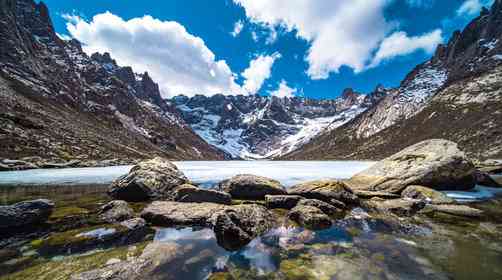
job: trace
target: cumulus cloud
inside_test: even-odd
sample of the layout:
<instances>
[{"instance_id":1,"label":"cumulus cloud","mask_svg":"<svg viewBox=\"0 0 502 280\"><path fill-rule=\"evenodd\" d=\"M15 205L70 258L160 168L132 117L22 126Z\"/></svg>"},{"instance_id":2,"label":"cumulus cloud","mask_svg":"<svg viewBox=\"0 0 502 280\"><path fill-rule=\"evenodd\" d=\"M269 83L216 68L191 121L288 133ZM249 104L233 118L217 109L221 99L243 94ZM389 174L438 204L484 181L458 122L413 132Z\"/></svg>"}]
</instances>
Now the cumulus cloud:
<instances>
[{"instance_id":1,"label":"cumulus cloud","mask_svg":"<svg viewBox=\"0 0 502 280\"><path fill-rule=\"evenodd\" d=\"M288 86L286 81L284 80L282 80L276 90L270 92L270 95L273 96L281 98L289 97L287 98L293 97L297 90L296 88L292 88Z\"/></svg>"},{"instance_id":2,"label":"cumulus cloud","mask_svg":"<svg viewBox=\"0 0 502 280\"><path fill-rule=\"evenodd\" d=\"M356 74L374 65L375 59L374 55L384 41L395 40L397 35L392 34L387 38L388 34L396 31L397 23L385 20L384 9L394 1L390 0L297 0L232 0L237 4L243 7L247 16L251 22L273 29L279 27L289 31L295 30L298 37L303 39L311 44L305 58L308 64L307 73L311 79L327 79L332 72L338 73L342 66L351 67ZM400 50L394 50L397 54L393 55L382 49L380 60L410 53L419 49L429 50L437 45L426 46L426 39L408 38ZM433 0L407 0L408 4L417 7L431 4Z\"/></svg>"},{"instance_id":3,"label":"cumulus cloud","mask_svg":"<svg viewBox=\"0 0 502 280\"><path fill-rule=\"evenodd\" d=\"M217 60L215 54L207 47L202 39L191 34L179 23L172 21L163 21L147 16L125 20L109 12L94 16L91 21L87 21L77 16L65 16L69 33L84 44L84 51L89 54L95 52L110 52L119 64L132 66L138 72L148 71L152 78L160 84L163 96L204 94L209 95L217 93L230 94L243 94L247 93L235 82L235 75L224 60Z\"/></svg>"},{"instance_id":4,"label":"cumulus cloud","mask_svg":"<svg viewBox=\"0 0 502 280\"><path fill-rule=\"evenodd\" d=\"M243 89L250 94L254 94L258 92L261 88L265 80L270 79L272 67L275 61L281 57L280 53L275 53L271 55L260 55L250 62L249 67L241 74L245 79L243 86Z\"/></svg>"},{"instance_id":5,"label":"cumulus cloud","mask_svg":"<svg viewBox=\"0 0 502 280\"><path fill-rule=\"evenodd\" d=\"M382 41L370 67L375 67L383 61L389 59L399 56L410 54L418 50L422 50L429 54L433 53L438 45L443 42L442 31L438 29L429 33L418 36L408 37L407 32L395 32Z\"/></svg>"},{"instance_id":6,"label":"cumulus cloud","mask_svg":"<svg viewBox=\"0 0 502 280\"><path fill-rule=\"evenodd\" d=\"M244 8L247 16L252 22L273 28L280 26L290 31L294 29L299 37L305 39L311 43L306 59L309 64L307 72L312 79L323 79L328 77L330 72L337 72L342 65L348 66L360 73L371 56L372 51L385 36L393 25L386 21L382 11L389 0L342 0L338 1L326 0L279 0L275 1L261 0L233 0Z\"/></svg>"},{"instance_id":7,"label":"cumulus cloud","mask_svg":"<svg viewBox=\"0 0 502 280\"><path fill-rule=\"evenodd\" d=\"M465 0L462 5L458 8L457 13L458 16L471 16L479 14L483 6L490 6L493 4L494 0Z\"/></svg>"},{"instance_id":8,"label":"cumulus cloud","mask_svg":"<svg viewBox=\"0 0 502 280\"><path fill-rule=\"evenodd\" d=\"M237 37L240 34L244 27L244 24L242 20L237 21L234 25L234 28L232 32L230 33L233 37Z\"/></svg>"}]
</instances>

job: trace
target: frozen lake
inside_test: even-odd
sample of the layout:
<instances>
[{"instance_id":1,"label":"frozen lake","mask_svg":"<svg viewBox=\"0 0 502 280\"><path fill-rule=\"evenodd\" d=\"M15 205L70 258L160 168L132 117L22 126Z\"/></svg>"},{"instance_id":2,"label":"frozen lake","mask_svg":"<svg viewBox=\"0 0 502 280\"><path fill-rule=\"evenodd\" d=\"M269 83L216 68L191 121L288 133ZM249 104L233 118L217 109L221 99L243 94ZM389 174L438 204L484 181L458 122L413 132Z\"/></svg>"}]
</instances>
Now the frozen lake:
<instances>
[{"instance_id":1,"label":"frozen lake","mask_svg":"<svg viewBox=\"0 0 502 280\"><path fill-rule=\"evenodd\" d=\"M348 179L353 175L371 166L375 162L353 161L185 161L181 162L174 162L190 180L204 187L208 188L223 180L239 174L253 174L268 177L279 181L287 187L303 182L320 179ZM113 167L85 168L51 169L44 169L9 172L0 172L0 192L2 187L28 186L80 186L107 185L117 178L129 172L132 166L117 166ZM501 192L502 189L495 189L478 186L472 191L450 191L444 192L449 196L459 201L466 202L488 199Z\"/></svg>"},{"instance_id":2,"label":"frozen lake","mask_svg":"<svg viewBox=\"0 0 502 280\"><path fill-rule=\"evenodd\" d=\"M297 183L311 180L332 178L337 179L345 179L371 166L374 162L348 161L290 161L286 162L278 161L184 161L175 163L191 181L208 187L220 181L239 174L253 174L272 178L279 181L287 187ZM9 172L0 172L0 186L31 185L61 185L65 186L78 185L108 184L120 176L126 174L133 166L117 166L115 167L85 168L51 169L44 169Z\"/></svg>"}]
</instances>

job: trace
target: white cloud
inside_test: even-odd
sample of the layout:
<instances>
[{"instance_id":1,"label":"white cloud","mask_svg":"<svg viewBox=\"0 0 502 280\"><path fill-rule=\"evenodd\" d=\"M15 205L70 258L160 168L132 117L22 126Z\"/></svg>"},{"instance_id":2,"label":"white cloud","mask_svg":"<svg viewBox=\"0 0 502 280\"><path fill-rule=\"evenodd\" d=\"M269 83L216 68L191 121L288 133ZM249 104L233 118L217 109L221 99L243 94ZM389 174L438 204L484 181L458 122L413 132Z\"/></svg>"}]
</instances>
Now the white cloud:
<instances>
[{"instance_id":1,"label":"white cloud","mask_svg":"<svg viewBox=\"0 0 502 280\"><path fill-rule=\"evenodd\" d=\"M244 27L244 24L242 20L237 21L234 25L234 28L232 32L230 33L233 37L237 37L240 34Z\"/></svg>"},{"instance_id":2,"label":"white cloud","mask_svg":"<svg viewBox=\"0 0 502 280\"><path fill-rule=\"evenodd\" d=\"M323 79L328 77L330 72L336 72L344 65L352 68L357 72L364 70L366 63L370 60L372 51L391 29L393 24L386 21L383 14L383 9L390 0L341 0L337 1L329 0L278 0L274 1L264 0L233 0L244 7L247 17L255 23L272 28L280 25L288 30L296 30L299 37L312 42L306 58L309 64L308 75L314 79Z\"/></svg>"},{"instance_id":3,"label":"white cloud","mask_svg":"<svg viewBox=\"0 0 502 280\"><path fill-rule=\"evenodd\" d=\"M479 14L483 6L490 6L492 5L494 1L492 0L465 0L462 5L461 5L457 11L457 15L460 16L471 16Z\"/></svg>"},{"instance_id":4,"label":"white cloud","mask_svg":"<svg viewBox=\"0 0 502 280\"><path fill-rule=\"evenodd\" d=\"M421 49L427 53L432 54L436 48L443 40L441 30L437 29L429 33L418 36L410 37L404 32L396 32L386 38L382 41L370 67L374 67L381 63L384 60L390 59L399 56L410 54Z\"/></svg>"},{"instance_id":5,"label":"white cloud","mask_svg":"<svg viewBox=\"0 0 502 280\"><path fill-rule=\"evenodd\" d=\"M275 53L271 55L259 55L258 57L251 61L249 67L241 74L245 79L243 87L248 93L253 94L257 93L261 88L263 84L266 79L270 78L271 74L271 70L273 65L275 61L281 57L280 53Z\"/></svg>"},{"instance_id":6,"label":"white cloud","mask_svg":"<svg viewBox=\"0 0 502 280\"><path fill-rule=\"evenodd\" d=\"M287 98L293 97L297 90L296 88L290 88L285 80L282 80L279 85L279 87L275 90L270 92L271 97L272 96L275 96L281 98L289 97Z\"/></svg>"},{"instance_id":7,"label":"white cloud","mask_svg":"<svg viewBox=\"0 0 502 280\"><path fill-rule=\"evenodd\" d=\"M258 35L256 31L252 31L251 33L253 41L258 42L259 40L259 39Z\"/></svg>"},{"instance_id":8,"label":"white cloud","mask_svg":"<svg viewBox=\"0 0 502 280\"><path fill-rule=\"evenodd\" d=\"M159 83L164 96L170 96L180 94L192 95L197 94L204 94L209 95L217 93L230 94L243 94L247 93L235 82L235 75L224 60L216 60L215 54L207 47L202 39L191 34L179 23L172 21L163 21L147 16L126 21L115 15L107 12L95 16L88 22L77 16L64 16L68 20L67 27L70 34L84 44L84 51L89 54L95 52L110 52L119 64L132 66L138 72L148 71L152 78Z\"/></svg>"}]
</instances>

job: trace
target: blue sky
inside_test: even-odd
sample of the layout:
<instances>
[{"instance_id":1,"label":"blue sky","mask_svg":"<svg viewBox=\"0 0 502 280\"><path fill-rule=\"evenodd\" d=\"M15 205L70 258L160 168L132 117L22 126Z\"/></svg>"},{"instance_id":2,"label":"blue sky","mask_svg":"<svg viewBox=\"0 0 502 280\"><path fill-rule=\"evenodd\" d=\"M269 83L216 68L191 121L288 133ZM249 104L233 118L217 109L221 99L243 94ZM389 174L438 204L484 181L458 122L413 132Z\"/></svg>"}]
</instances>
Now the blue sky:
<instances>
[{"instance_id":1,"label":"blue sky","mask_svg":"<svg viewBox=\"0 0 502 280\"><path fill-rule=\"evenodd\" d=\"M46 0L57 32L62 35L75 37L85 43L86 51L109 51L122 65L131 64L137 72L148 71L158 81L166 96L182 93L189 95L197 93L209 95L219 92L248 94L253 93L287 96L294 94L317 98L333 98L339 96L343 88L350 87L362 92L369 92L379 84L389 87L396 86L414 66L428 59L439 41L447 41L453 31L462 27L479 13L479 6L491 2L480 0L294 0L289 1L235 0L124 0L118 1Z\"/></svg>"}]
</instances>

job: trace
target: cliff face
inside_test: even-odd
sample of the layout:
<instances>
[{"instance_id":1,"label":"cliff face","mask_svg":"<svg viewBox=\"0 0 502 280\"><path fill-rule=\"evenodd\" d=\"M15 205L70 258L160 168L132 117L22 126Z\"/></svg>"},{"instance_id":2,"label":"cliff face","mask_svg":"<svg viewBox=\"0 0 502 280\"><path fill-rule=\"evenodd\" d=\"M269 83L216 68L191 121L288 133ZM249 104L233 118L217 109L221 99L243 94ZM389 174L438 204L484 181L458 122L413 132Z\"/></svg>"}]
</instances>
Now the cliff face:
<instances>
[{"instance_id":1,"label":"cliff face","mask_svg":"<svg viewBox=\"0 0 502 280\"><path fill-rule=\"evenodd\" d=\"M64 41L56 35L46 6L42 3L37 4L31 0L0 0L0 101L2 108L0 115L0 158L17 158L31 156L54 159L81 159L142 158L159 155L174 159L222 159L225 155L205 142L191 130L175 109L161 98L158 85L146 73L138 75L129 67L119 67L109 54L96 54L89 57L83 52L79 41Z\"/></svg>"},{"instance_id":2,"label":"cliff face","mask_svg":"<svg viewBox=\"0 0 502 280\"><path fill-rule=\"evenodd\" d=\"M299 149L283 157L289 159L381 159L400 150L405 147L423 140L433 138L445 138L459 143L463 150L478 158L502 157L502 110L502 73L502 0L497 0L490 10L484 8L480 16L476 18L462 31L455 32L447 44L439 46L434 56L428 61L418 66L406 77L398 88L389 90L387 96L380 101L376 105L341 127L321 135Z\"/></svg>"}]
</instances>

